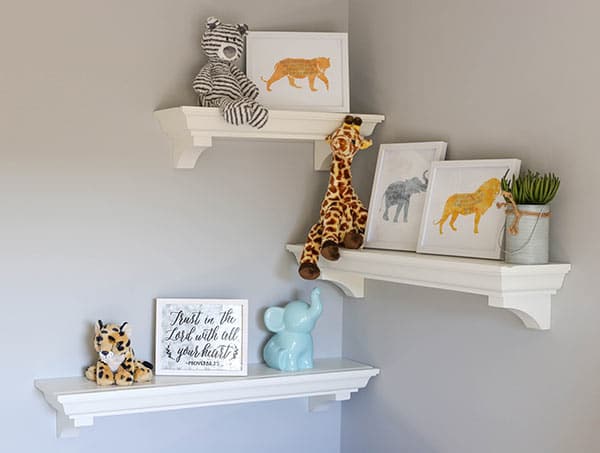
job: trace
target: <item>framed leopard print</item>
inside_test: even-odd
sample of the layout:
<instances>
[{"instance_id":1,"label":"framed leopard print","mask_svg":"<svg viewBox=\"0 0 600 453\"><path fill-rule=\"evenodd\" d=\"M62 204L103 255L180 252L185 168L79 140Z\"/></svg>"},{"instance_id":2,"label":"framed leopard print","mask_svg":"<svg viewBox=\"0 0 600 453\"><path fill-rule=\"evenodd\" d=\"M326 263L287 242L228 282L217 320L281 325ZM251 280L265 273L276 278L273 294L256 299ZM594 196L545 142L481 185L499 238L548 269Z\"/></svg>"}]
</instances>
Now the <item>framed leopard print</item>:
<instances>
[{"instance_id":1,"label":"framed leopard print","mask_svg":"<svg viewBox=\"0 0 600 453\"><path fill-rule=\"evenodd\" d=\"M246 66L248 78L259 87L259 102L272 109L305 110L341 112L349 113L349 73L347 33L267 32L249 32L247 38Z\"/></svg>"}]
</instances>

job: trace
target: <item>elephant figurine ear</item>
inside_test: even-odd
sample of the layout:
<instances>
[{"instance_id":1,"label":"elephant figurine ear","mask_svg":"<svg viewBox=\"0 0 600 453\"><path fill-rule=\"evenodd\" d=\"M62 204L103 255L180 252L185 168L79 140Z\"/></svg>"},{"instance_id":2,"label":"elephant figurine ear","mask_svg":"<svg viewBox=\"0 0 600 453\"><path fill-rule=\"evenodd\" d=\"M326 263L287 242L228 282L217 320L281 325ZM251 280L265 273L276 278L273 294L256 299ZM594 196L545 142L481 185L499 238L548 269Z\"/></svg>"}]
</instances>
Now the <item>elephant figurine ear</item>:
<instances>
[{"instance_id":1,"label":"elephant figurine ear","mask_svg":"<svg viewBox=\"0 0 600 453\"><path fill-rule=\"evenodd\" d=\"M271 307L266 310L264 317L264 321L267 328L272 332L276 333L284 330L284 308L278 307Z\"/></svg>"}]
</instances>

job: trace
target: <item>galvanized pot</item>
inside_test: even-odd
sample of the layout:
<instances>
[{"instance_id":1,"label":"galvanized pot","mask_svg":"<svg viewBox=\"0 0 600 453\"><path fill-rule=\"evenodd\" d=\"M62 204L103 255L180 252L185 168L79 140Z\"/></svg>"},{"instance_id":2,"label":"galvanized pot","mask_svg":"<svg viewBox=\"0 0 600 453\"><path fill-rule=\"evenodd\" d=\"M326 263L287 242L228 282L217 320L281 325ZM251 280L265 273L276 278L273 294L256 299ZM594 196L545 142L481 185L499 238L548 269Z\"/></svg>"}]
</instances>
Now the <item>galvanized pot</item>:
<instances>
[{"instance_id":1,"label":"galvanized pot","mask_svg":"<svg viewBox=\"0 0 600 453\"><path fill-rule=\"evenodd\" d=\"M522 213L517 226L518 230L516 235L511 233L511 226L514 226L515 216L514 211L509 210L506 215L505 242L505 260L507 263L520 264L546 264L549 260L549 247L550 205L517 205L518 210Z\"/></svg>"}]
</instances>

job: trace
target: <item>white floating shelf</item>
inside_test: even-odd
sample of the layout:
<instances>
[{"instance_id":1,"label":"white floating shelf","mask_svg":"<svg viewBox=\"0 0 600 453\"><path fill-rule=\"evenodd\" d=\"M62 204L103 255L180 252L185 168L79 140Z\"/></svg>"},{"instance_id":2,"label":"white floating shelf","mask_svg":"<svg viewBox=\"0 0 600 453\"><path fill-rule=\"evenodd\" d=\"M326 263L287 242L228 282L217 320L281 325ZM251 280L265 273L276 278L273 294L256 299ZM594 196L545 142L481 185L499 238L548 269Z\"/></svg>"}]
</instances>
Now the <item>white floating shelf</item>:
<instances>
[{"instance_id":1,"label":"white floating shelf","mask_svg":"<svg viewBox=\"0 0 600 453\"><path fill-rule=\"evenodd\" d=\"M35 387L43 393L46 400L56 411L57 437L75 437L80 427L93 425L95 417L162 411L220 405L308 397L308 410L320 410L333 402L350 399L351 394L366 386L370 378L380 373L379 369L348 360L339 359L316 359L312 370L292 373L271 369L263 364L249 364L247 377L191 377L157 376L152 382L125 387L114 386L102 387L81 377L35 380Z\"/></svg>"},{"instance_id":2,"label":"white floating shelf","mask_svg":"<svg viewBox=\"0 0 600 453\"><path fill-rule=\"evenodd\" d=\"M364 280L370 279L484 295L488 297L488 304L493 307L508 309L517 315L528 328L546 330L551 328L551 297L562 287L565 275L570 271L570 264L520 265L508 264L500 261L427 255L405 252L373 250L350 250L340 249L341 258L336 263L320 258L321 279L328 280L339 286L348 297L364 297ZM304 245L286 245L287 250L291 252L299 259Z\"/></svg>"},{"instance_id":3,"label":"white floating shelf","mask_svg":"<svg viewBox=\"0 0 600 453\"><path fill-rule=\"evenodd\" d=\"M329 170L330 149L324 138L341 124L347 114L341 113L270 110L268 123L260 130L246 125L236 126L226 123L217 108L183 106L155 111L154 113L164 131L171 140L175 168L193 168L202 152L211 147L213 138L275 139L280 140L306 140L314 142L315 170ZM371 136L376 125L385 119L383 115L357 114L364 121L360 132L365 136Z\"/></svg>"}]
</instances>

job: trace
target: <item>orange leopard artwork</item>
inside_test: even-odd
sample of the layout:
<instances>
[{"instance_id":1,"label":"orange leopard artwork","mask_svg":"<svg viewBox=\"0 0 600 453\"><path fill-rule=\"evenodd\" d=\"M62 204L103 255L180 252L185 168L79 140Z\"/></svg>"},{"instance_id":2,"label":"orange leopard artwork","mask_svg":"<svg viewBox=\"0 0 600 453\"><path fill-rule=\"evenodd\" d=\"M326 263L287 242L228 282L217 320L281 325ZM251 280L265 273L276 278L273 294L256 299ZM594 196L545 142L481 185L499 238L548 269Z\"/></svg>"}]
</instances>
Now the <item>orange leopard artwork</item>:
<instances>
[{"instance_id":1,"label":"orange leopard artwork","mask_svg":"<svg viewBox=\"0 0 600 453\"><path fill-rule=\"evenodd\" d=\"M451 196L447 199L442 216L439 221L433 223L439 226L439 233L443 235L443 226L447 219L451 216L449 224L453 231L458 231L454 224L459 215L466 215L475 214L474 223L474 234L479 234L479 223L481 218L491 206L496 198L500 194L501 186L501 181L497 178L492 178L484 182L474 193L458 193Z\"/></svg>"},{"instance_id":2,"label":"orange leopard artwork","mask_svg":"<svg viewBox=\"0 0 600 453\"><path fill-rule=\"evenodd\" d=\"M261 76L261 80L266 83L266 87L267 91L272 91L271 85L281 79L287 77L290 86L297 88L303 88L296 84L296 79L309 78L309 86L311 91L317 91L314 85L317 77L325 84L327 90L329 90L329 81L324 72L331 66L330 58L320 57L311 59L289 58L283 59L276 63L274 67L274 72L268 80Z\"/></svg>"},{"instance_id":3,"label":"orange leopard artwork","mask_svg":"<svg viewBox=\"0 0 600 453\"><path fill-rule=\"evenodd\" d=\"M313 225L308 235L300 261L299 273L302 278L310 280L317 278L320 274L317 262L320 254L326 259L334 261L340 258L339 245L352 250L362 247L367 217L367 210L356 194L352 186L351 166L353 158L358 151L367 148L372 145L372 141L367 139L360 135L360 126L363 120L358 117L346 116L343 124L326 137L332 151L332 163L328 188L321 206L319 222Z\"/></svg>"}]
</instances>

